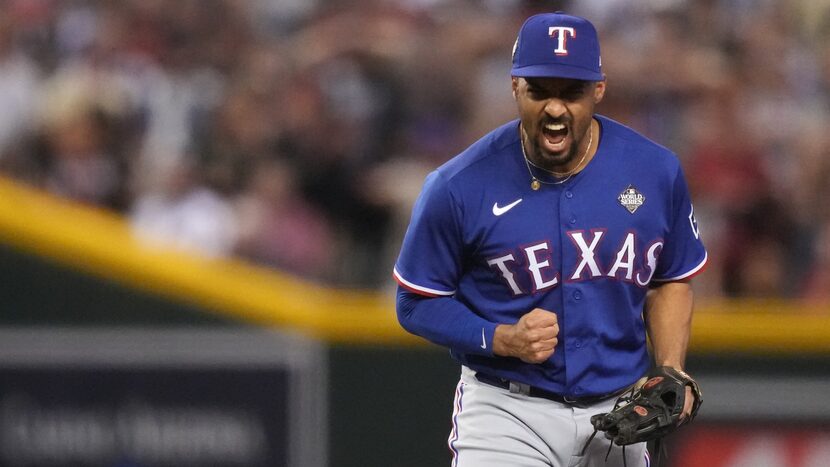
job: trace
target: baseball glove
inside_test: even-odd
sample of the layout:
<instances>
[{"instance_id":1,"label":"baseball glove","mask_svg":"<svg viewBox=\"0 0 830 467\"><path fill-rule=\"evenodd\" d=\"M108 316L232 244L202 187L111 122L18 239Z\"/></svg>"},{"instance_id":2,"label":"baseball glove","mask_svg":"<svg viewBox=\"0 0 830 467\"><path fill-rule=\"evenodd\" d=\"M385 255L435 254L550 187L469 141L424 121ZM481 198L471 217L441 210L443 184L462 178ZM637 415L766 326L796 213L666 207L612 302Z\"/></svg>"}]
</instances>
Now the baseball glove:
<instances>
[{"instance_id":1,"label":"baseball glove","mask_svg":"<svg viewBox=\"0 0 830 467\"><path fill-rule=\"evenodd\" d=\"M682 425L691 421L695 416L702 402L702 395L698 384L685 372L666 366L654 368L647 380L639 389L635 389L618 399L613 411L592 416L591 421L595 430L604 432L605 436L615 444L622 446L659 439L671 433ZM682 419L686 393L686 386L691 386L694 399L690 416Z\"/></svg>"}]
</instances>

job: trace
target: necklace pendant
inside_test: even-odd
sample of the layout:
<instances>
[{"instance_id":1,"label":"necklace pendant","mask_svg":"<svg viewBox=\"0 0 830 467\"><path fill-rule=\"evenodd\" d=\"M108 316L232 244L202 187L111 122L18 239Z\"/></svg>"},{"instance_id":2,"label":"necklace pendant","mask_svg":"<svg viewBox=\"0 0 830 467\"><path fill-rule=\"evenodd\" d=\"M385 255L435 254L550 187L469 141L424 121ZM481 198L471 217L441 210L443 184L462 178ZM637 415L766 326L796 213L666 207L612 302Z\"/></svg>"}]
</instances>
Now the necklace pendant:
<instances>
[{"instance_id":1,"label":"necklace pendant","mask_svg":"<svg viewBox=\"0 0 830 467\"><path fill-rule=\"evenodd\" d=\"M537 191L539 190L541 186L540 182L536 179L534 178L531 183L531 188L533 191Z\"/></svg>"}]
</instances>

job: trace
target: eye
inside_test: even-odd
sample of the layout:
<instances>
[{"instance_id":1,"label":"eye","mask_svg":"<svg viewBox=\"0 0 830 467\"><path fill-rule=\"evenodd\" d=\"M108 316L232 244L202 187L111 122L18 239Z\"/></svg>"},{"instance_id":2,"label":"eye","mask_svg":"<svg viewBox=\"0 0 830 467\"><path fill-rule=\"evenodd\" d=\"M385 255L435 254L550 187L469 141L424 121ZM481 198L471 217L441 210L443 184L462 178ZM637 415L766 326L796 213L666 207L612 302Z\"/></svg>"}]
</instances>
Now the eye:
<instances>
[{"instance_id":1,"label":"eye","mask_svg":"<svg viewBox=\"0 0 830 467\"><path fill-rule=\"evenodd\" d=\"M585 86L579 86L577 87L572 87L567 89L563 91L561 95L564 100L575 101L583 97L585 93Z\"/></svg>"},{"instance_id":2,"label":"eye","mask_svg":"<svg viewBox=\"0 0 830 467\"><path fill-rule=\"evenodd\" d=\"M527 89L527 93L530 98L538 100L538 99L542 99L544 98L546 94L545 90L539 87L533 86L529 86Z\"/></svg>"}]
</instances>

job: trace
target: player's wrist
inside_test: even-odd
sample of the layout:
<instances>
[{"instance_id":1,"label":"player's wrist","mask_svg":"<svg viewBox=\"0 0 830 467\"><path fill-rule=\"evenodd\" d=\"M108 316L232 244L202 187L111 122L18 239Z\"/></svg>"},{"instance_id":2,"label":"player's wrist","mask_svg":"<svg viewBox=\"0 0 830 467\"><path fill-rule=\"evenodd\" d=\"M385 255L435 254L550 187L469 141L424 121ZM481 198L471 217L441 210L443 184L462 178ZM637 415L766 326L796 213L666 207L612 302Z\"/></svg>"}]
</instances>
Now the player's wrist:
<instances>
[{"instance_id":1,"label":"player's wrist","mask_svg":"<svg viewBox=\"0 0 830 467\"><path fill-rule=\"evenodd\" d=\"M498 324L494 331L492 345L494 355L504 357L513 356L510 350L511 346L507 343L510 341L510 337L514 332L515 325L505 324Z\"/></svg>"},{"instance_id":2,"label":"player's wrist","mask_svg":"<svg viewBox=\"0 0 830 467\"><path fill-rule=\"evenodd\" d=\"M655 368L665 367L669 367L679 371L683 371L685 366L682 358L655 358L654 363Z\"/></svg>"}]
</instances>

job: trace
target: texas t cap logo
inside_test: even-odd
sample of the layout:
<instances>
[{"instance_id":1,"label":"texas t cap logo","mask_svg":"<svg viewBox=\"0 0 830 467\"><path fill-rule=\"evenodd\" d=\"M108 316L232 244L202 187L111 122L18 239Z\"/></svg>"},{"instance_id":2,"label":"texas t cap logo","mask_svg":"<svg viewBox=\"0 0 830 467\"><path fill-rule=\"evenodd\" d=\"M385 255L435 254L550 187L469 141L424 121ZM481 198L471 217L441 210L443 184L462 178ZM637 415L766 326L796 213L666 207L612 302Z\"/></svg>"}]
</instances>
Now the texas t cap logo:
<instances>
[{"instance_id":1,"label":"texas t cap logo","mask_svg":"<svg viewBox=\"0 0 830 467\"><path fill-rule=\"evenodd\" d=\"M534 15L526 20L519 32L513 51L511 75L515 77L564 78L592 81L600 81L604 79L601 69L600 49L597 31L589 21L579 17L558 12Z\"/></svg>"},{"instance_id":2,"label":"texas t cap logo","mask_svg":"<svg viewBox=\"0 0 830 467\"><path fill-rule=\"evenodd\" d=\"M557 39L557 46L554 52L557 55L568 55L568 51L566 47L567 37L575 37L575 31L573 27L555 26L551 26L549 29L549 34L551 38Z\"/></svg>"}]
</instances>

